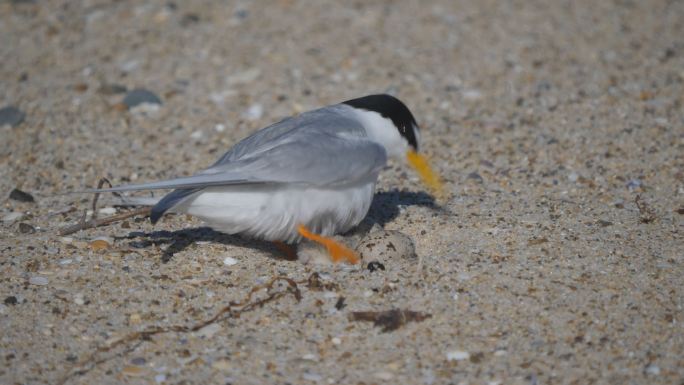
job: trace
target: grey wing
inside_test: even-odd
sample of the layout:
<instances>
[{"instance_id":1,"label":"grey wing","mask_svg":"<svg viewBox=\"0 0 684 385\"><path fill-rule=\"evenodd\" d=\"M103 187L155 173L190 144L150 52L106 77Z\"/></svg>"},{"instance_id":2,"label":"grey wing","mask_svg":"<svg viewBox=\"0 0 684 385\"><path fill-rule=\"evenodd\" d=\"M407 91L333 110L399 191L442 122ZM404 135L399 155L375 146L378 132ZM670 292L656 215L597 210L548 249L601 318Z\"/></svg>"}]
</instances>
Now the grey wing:
<instances>
[{"instance_id":1,"label":"grey wing","mask_svg":"<svg viewBox=\"0 0 684 385\"><path fill-rule=\"evenodd\" d=\"M279 183L292 183L334 187L351 183L376 175L387 162L387 155L384 147L365 138L321 132L309 132L299 138L280 145L258 155L241 159L238 163L246 163L239 168L241 173L248 175L254 182ZM219 174L229 173L235 170L235 164L231 163L217 165L205 171Z\"/></svg>"},{"instance_id":2,"label":"grey wing","mask_svg":"<svg viewBox=\"0 0 684 385\"><path fill-rule=\"evenodd\" d=\"M350 135L360 137L366 137L365 128L356 120L351 118L349 111L350 107L346 105L332 105L287 118L260 130L239 142L214 163L211 167L215 167L224 164L237 161L246 157L253 157L278 146L293 140L306 139L306 135L326 133Z\"/></svg>"},{"instance_id":3,"label":"grey wing","mask_svg":"<svg viewBox=\"0 0 684 385\"><path fill-rule=\"evenodd\" d=\"M296 183L332 187L342 185L373 176L386 164L387 156L384 147L365 138L355 136L325 132L314 132L308 131L296 135L265 151L244 157L237 161L218 164L196 175L157 182L87 191L92 192L111 192L158 189L198 189L215 186L223 186L240 184L273 183Z\"/></svg>"}]
</instances>

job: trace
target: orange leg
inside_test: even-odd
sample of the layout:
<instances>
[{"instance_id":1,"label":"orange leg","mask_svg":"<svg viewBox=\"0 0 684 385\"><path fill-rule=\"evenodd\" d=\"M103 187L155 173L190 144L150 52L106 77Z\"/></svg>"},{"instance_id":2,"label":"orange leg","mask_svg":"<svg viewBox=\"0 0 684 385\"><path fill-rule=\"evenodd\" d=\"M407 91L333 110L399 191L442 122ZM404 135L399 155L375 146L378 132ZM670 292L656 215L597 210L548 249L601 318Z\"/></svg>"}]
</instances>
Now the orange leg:
<instances>
[{"instance_id":1,"label":"orange leg","mask_svg":"<svg viewBox=\"0 0 684 385\"><path fill-rule=\"evenodd\" d=\"M354 264L358 263L360 259L352 250L330 238L315 234L311 232L302 225L299 225L298 230L299 234L303 237L324 246L327 250L333 262L336 263L341 261L345 261Z\"/></svg>"}]
</instances>

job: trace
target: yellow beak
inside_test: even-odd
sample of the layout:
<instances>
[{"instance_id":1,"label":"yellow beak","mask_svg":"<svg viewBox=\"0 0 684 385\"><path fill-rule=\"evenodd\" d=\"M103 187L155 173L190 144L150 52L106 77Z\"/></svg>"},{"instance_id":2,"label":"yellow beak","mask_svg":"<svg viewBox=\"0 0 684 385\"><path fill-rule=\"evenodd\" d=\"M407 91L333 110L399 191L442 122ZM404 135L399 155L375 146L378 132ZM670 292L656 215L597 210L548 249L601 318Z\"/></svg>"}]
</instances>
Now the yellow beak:
<instances>
[{"instance_id":1,"label":"yellow beak","mask_svg":"<svg viewBox=\"0 0 684 385\"><path fill-rule=\"evenodd\" d=\"M432 169L429 165L427 159L422 155L410 149L407 153L407 161L417 172L421 180L428 188L433 195L438 199L442 199L446 197L446 193L442 182L440 178Z\"/></svg>"}]
</instances>

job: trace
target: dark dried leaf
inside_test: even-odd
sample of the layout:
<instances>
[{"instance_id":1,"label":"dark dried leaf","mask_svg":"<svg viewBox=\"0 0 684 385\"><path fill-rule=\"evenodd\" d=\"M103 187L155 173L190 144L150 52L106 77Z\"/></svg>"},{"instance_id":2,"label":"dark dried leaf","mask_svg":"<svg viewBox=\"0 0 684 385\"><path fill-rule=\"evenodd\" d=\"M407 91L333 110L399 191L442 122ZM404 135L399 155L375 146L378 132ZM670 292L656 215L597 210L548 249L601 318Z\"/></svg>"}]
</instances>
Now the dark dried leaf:
<instances>
[{"instance_id":1,"label":"dark dried leaf","mask_svg":"<svg viewBox=\"0 0 684 385\"><path fill-rule=\"evenodd\" d=\"M376 311L356 312L350 313L349 318L350 321L362 321L373 322L375 327L382 327L382 332L389 332L397 329L409 322L420 322L431 317L431 314L422 313L408 310L392 309L393 310L382 311L374 312Z\"/></svg>"}]
</instances>

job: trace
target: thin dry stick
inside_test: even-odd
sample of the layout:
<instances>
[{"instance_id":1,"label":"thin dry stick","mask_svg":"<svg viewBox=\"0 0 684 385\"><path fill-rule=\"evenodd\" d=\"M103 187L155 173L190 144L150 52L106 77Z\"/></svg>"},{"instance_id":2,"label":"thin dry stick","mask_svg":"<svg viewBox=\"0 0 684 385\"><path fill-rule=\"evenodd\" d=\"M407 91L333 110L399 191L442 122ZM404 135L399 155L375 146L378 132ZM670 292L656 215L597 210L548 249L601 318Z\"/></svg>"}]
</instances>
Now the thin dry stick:
<instances>
[{"instance_id":1,"label":"thin dry stick","mask_svg":"<svg viewBox=\"0 0 684 385\"><path fill-rule=\"evenodd\" d=\"M63 236L87 229L103 226L137 216L150 216L151 207L145 207L143 208L139 208L134 210L100 219L91 219L87 221L84 220L76 224L64 227L65 228L60 229L59 234Z\"/></svg>"},{"instance_id":2,"label":"thin dry stick","mask_svg":"<svg viewBox=\"0 0 684 385\"><path fill-rule=\"evenodd\" d=\"M238 302L232 301L215 315L208 319L190 326L182 325L173 325L165 327L157 326L152 326L142 331L134 332L97 349L76 365L57 383L62 385L76 375L81 375L90 371L100 364L119 355L119 354L107 357L97 357L101 354L107 353L120 346L136 341L139 343L124 350L123 354L131 352L142 342L148 340L154 335L172 332L178 332L185 333L197 331L204 327L227 318L236 317L243 313L265 305L288 294L292 294L298 302L302 299L301 292L296 281L284 276L276 276L268 283L253 287L243 300ZM267 290L268 296L264 298L251 302L253 294L263 289ZM286 282L288 286L284 291L271 292L275 284L281 281Z\"/></svg>"},{"instance_id":3,"label":"thin dry stick","mask_svg":"<svg viewBox=\"0 0 684 385\"><path fill-rule=\"evenodd\" d=\"M151 207L145 207L123 213L100 219L97 218L97 202L101 193L97 192L94 196L92 204L92 209L93 213L90 220L86 220L86 215L84 214L80 222L60 229L59 234L63 236L68 235L83 230L107 225L116 222L140 215L145 216L149 216L151 211ZM101 189L106 182L111 187L112 185L107 178L101 178L96 189Z\"/></svg>"}]
</instances>

